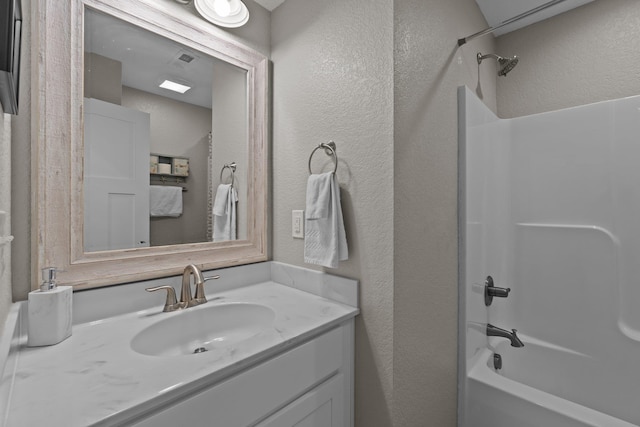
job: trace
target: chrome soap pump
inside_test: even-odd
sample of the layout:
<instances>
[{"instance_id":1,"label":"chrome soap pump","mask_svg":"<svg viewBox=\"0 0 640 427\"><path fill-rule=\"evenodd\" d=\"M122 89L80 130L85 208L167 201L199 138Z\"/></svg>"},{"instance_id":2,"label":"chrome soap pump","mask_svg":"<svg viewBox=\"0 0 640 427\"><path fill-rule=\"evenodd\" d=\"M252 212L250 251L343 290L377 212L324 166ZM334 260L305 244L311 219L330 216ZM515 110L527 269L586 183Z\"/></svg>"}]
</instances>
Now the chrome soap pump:
<instances>
[{"instance_id":1,"label":"chrome soap pump","mask_svg":"<svg viewBox=\"0 0 640 427\"><path fill-rule=\"evenodd\" d=\"M64 340L70 336L72 331L72 286L57 286L56 281L56 268L52 267L42 268L42 283L39 290L30 292L28 296L28 346L44 346L56 344Z\"/></svg>"}]
</instances>

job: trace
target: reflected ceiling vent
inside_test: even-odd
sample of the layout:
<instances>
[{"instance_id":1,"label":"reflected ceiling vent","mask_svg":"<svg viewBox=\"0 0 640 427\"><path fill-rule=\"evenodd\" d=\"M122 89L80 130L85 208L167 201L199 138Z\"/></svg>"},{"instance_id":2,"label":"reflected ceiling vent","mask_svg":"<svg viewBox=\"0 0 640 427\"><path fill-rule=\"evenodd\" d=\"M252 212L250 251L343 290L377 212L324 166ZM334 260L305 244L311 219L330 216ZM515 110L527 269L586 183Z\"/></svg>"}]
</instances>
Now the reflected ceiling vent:
<instances>
[{"instance_id":1,"label":"reflected ceiling vent","mask_svg":"<svg viewBox=\"0 0 640 427\"><path fill-rule=\"evenodd\" d=\"M176 54L172 56L172 59L168 63L181 68L186 69L187 67L191 67L198 62L199 56L188 50L184 49L180 49Z\"/></svg>"},{"instance_id":2,"label":"reflected ceiling vent","mask_svg":"<svg viewBox=\"0 0 640 427\"><path fill-rule=\"evenodd\" d=\"M192 62L195 58L193 56L183 53L178 58L178 60L188 63Z\"/></svg>"}]
</instances>

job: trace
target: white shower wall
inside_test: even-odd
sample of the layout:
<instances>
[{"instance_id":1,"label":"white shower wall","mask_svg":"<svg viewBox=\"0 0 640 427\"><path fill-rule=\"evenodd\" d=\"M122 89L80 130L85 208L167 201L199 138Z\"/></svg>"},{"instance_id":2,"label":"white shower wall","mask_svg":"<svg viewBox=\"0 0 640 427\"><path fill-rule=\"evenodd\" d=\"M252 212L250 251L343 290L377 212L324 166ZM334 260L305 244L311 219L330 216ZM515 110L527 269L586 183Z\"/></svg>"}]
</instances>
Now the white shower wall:
<instances>
[{"instance_id":1,"label":"white shower wall","mask_svg":"<svg viewBox=\"0 0 640 427\"><path fill-rule=\"evenodd\" d=\"M459 96L459 102L466 104L466 108L461 104L461 112L466 112L466 117L459 122L467 126L459 130L466 132L466 145L461 143L461 150L466 150L466 155L462 154L467 163L459 167L460 173L466 173L465 199L466 211L466 230L461 248L466 248L466 315L467 321L466 338L467 360L487 345L485 327L489 320L483 297L485 277L490 274L499 281L496 286L502 286L502 279L507 277L509 270L505 242L509 241L508 230L503 225L509 221L509 158L510 154L508 121L501 120L478 99L467 87L462 87Z\"/></svg>"},{"instance_id":2,"label":"white shower wall","mask_svg":"<svg viewBox=\"0 0 640 427\"><path fill-rule=\"evenodd\" d=\"M516 328L526 346L515 351L527 351L527 338L582 354L602 363L601 368L620 378L636 369L640 347L640 310L635 309L640 299L640 96L604 102L512 119L499 119L466 87L459 95L466 106L466 144L461 145L466 163L465 193L466 213L464 238L466 250L464 299L466 319L466 365L471 366L472 357L489 344L484 331L487 322L508 330ZM490 307L484 306L483 287L486 275L493 276L496 286L512 288L507 299L496 298ZM637 405L618 405L614 415L631 420ZM602 394L615 393L618 385L593 381L592 386Z\"/></svg>"}]
</instances>

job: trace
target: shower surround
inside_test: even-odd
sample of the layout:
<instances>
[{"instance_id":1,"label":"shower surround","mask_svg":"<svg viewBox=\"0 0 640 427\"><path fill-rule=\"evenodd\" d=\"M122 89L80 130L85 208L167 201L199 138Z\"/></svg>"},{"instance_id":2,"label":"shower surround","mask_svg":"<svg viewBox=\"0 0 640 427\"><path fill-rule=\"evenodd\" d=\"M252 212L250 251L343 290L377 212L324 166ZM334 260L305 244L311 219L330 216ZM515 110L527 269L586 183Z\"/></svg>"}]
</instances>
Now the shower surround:
<instances>
[{"instance_id":1,"label":"shower surround","mask_svg":"<svg viewBox=\"0 0 640 427\"><path fill-rule=\"evenodd\" d=\"M460 425L477 427L578 426L624 427L640 425L640 372L637 368L640 358L640 278L640 96L626 98L512 119L499 119L467 88L459 88L460 147L460 373ZM487 322L507 330L516 329L525 346L512 349L504 338L486 337ZM484 281L490 274L498 287L512 288L508 298L495 298L490 306L484 306ZM494 369L493 353L501 354L503 369Z\"/></svg>"}]
</instances>

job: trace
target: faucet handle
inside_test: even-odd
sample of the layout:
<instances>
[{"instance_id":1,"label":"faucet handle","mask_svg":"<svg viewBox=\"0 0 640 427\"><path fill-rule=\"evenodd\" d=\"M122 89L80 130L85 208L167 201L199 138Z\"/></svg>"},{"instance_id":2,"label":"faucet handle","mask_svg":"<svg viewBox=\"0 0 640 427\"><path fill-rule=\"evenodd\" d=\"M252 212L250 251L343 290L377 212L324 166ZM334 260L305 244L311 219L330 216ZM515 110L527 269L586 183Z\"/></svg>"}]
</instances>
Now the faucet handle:
<instances>
[{"instance_id":1,"label":"faucet handle","mask_svg":"<svg viewBox=\"0 0 640 427\"><path fill-rule=\"evenodd\" d=\"M487 276L485 281L484 294L484 300L486 306L490 306L492 302L494 297L507 298L511 290L510 288L505 288L495 287L493 279L491 276Z\"/></svg>"},{"instance_id":2,"label":"faucet handle","mask_svg":"<svg viewBox=\"0 0 640 427\"><path fill-rule=\"evenodd\" d=\"M161 290L165 290L167 291L165 304L162 312L169 312L174 311L181 308L177 301L175 291L173 287L168 285L163 285L165 286L152 287L144 289L148 292L153 292Z\"/></svg>"},{"instance_id":3,"label":"faucet handle","mask_svg":"<svg viewBox=\"0 0 640 427\"><path fill-rule=\"evenodd\" d=\"M217 275L209 277L203 278L203 281L196 283L196 291L194 300L198 303L196 304L202 304L207 302L207 301L204 290L204 285L206 281L219 279L221 277L218 275Z\"/></svg>"}]
</instances>

